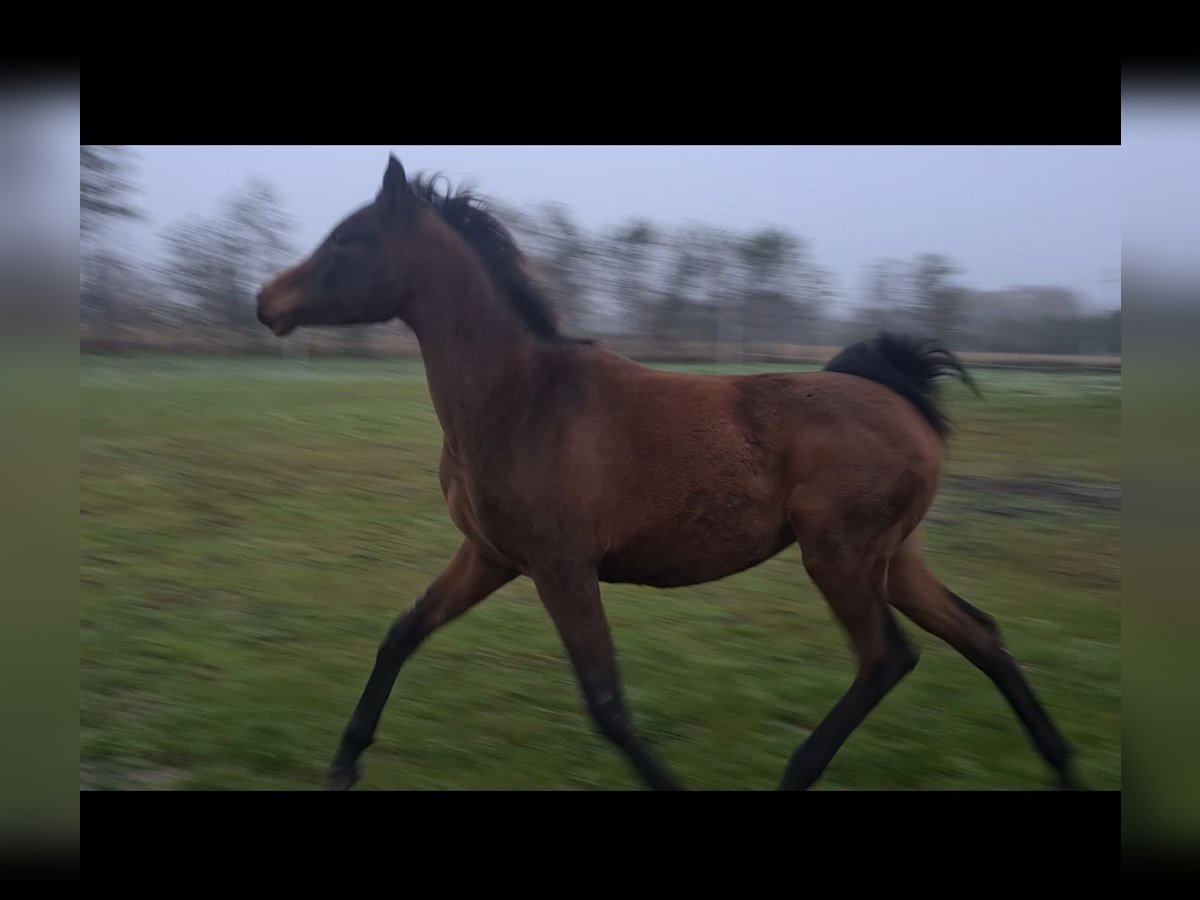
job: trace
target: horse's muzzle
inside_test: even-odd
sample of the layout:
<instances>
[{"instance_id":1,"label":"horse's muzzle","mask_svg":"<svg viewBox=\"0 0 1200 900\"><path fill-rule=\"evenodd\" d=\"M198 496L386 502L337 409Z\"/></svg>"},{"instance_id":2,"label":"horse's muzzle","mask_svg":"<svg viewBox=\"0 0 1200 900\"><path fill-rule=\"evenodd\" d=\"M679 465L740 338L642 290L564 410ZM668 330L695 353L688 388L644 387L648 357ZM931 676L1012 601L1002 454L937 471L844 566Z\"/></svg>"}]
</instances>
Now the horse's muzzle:
<instances>
[{"instance_id":1,"label":"horse's muzzle","mask_svg":"<svg viewBox=\"0 0 1200 900\"><path fill-rule=\"evenodd\" d=\"M260 290L256 298L257 302L256 319L263 325L269 328L278 336L282 336L293 329L288 320L288 316L284 315L280 316L272 316L265 311L263 303L263 295Z\"/></svg>"}]
</instances>

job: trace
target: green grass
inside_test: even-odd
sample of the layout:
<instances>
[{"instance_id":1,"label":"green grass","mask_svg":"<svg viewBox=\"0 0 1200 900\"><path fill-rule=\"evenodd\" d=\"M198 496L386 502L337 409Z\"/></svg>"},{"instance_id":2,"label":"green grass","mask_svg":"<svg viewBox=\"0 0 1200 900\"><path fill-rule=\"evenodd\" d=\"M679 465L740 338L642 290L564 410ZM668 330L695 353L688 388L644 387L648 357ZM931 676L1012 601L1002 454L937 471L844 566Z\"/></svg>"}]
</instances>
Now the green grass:
<instances>
[{"instance_id":1,"label":"green grass","mask_svg":"<svg viewBox=\"0 0 1200 900\"><path fill-rule=\"evenodd\" d=\"M313 361L83 357L80 378L81 788L316 789L371 667L378 643L391 620L425 588L459 544L435 477L441 439L418 362L333 360ZM1078 749L1081 775L1090 788L1120 787L1119 376L981 372L985 402L956 387L946 395L957 426L945 486L930 516L927 558L952 589L995 617L1048 709ZM604 595L636 724L690 788L772 789L791 753L849 685L854 671L848 645L792 550L753 570L717 583L668 591L606 585ZM592 730L554 630L527 579L518 580L430 640L402 670L373 747L364 756L363 789L630 789L639 786L623 759ZM923 649L922 662L851 737L817 786L822 789L1041 789L1049 774L997 690L962 658L905 620L904 628Z\"/></svg>"}]
</instances>

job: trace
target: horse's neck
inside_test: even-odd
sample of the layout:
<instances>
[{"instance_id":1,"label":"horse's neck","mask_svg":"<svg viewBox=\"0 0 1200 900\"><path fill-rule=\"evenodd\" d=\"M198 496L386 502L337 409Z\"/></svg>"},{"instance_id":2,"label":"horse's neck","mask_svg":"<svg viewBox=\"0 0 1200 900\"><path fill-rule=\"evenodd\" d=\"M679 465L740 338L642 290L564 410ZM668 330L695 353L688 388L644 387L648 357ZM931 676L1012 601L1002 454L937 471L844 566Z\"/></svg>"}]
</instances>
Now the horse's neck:
<instances>
[{"instance_id":1,"label":"horse's neck","mask_svg":"<svg viewBox=\"0 0 1200 900\"><path fill-rule=\"evenodd\" d=\"M445 265L437 277L417 286L415 307L419 310L410 323L420 343L431 398L448 442L456 451L476 443L479 432L521 396L531 366L536 365L537 353L534 339L476 260L461 260Z\"/></svg>"}]
</instances>

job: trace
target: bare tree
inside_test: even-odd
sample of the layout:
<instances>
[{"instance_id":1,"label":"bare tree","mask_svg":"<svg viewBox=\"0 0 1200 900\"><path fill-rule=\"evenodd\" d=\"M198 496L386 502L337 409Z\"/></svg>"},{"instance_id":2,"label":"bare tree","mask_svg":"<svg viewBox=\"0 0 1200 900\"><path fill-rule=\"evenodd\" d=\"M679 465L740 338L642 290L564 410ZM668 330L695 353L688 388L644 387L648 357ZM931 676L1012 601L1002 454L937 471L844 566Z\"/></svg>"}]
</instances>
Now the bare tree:
<instances>
[{"instance_id":1,"label":"bare tree","mask_svg":"<svg viewBox=\"0 0 1200 900\"><path fill-rule=\"evenodd\" d=\"M652 257L662 237L650 222L636 218L618 228L598 242L607 265L604 281L614 292L620 318L626 323L639 321L645 309L653 304Z\"/></svg>"},{"instance_id":2,"label":"bare tree","mask_svg":"<svg viewBox=\"0 0 1200 900\"><path fill-rule=\"evenodd\" d=\"M575 222L568 207L562 204L544 203L527 212L507 210L504 217L548 290L557 309L569 328L586 329L596 298L589 296L589 279L594 256L592 240Z\"/></svg>"},{"instance_id":3,"label":"bare tree","mask_svg":"<svg viewBox=\"0 0 1200 900\"><path fill-rule=\"evenodd\" d=\"M952 343L957 336L966 298L964 290L949 280L960 271L944 256L937 254L923 254L917 259L913 272L912 303L916 321L924 332Z\"/></svg>"},{"instance_id":4,"label":"bare tree","mask_svg":"<svg viewBox=\"0 0 1200 900\"><path fill-rule=\"evenodd\" d=\"M105 223L114 218L141 218L141 212L130 203L136 189L133 179L134 157L129 148L119 145L80 145L80 226L82 232L89 233L102 228Z\"/></svg>"},{"instance_id":5,"label":"bare tree","mask_svg":"<svg viewBox=\"0 0 1200 900\"><path fill-rule=\"evenodd\" d=\"M165 275L170 286L193 304L205 323L226 328L241 329L251 322L244 293L249 280L239 269L243 249L239 247L232 231L222 219L193 215L170 227L164 235L168 253Z\"/></svg>"},{"instance_id":6,"label":"bare tree","mask_svg":"<svg viewBox=\"0 0 1200 900\"><path fill-rule=\"evenodd\" d=\"M747 340L754 343L804 340L811 337L814 325L821 319L830 285L828 276L813 263L807 242L778 228L768 228L745 237L738 244L742 278L741 301L741 316Z\"/></svg>"},{"instance_id":7,"label":"bare tree","mask_svg":"<svg viewBox=\"0 0 1200 900\"><path fill-rule=\"evenodd\" d=\"M141 213L130 201L137 191L134 179L134 156L126 147L117 145L80 145L80 324L113 335L120 326L122 301L129 299L125 293L129 283L130 264L122 258L108 227L112 222L141 218Z\"/></svg>"},{"instance_id":8,"label":"bare tree","mask_svg":"<svg viewBox=\"0 0 1200 900\"><path fill-rule=\"evenodd\" d=\"M229 200L227 216L233 232L244 251L241 255L241 267L252 286L261 284L284 269L295 252L288 236L295 230L295 222L285 210L283 200L274 186L261 177L253 177Z\"/></svg>"},{"instance_id":9,"label":"bare tree","mask_svg":"<svg viewBox=\"0 0 1200 900\"><path fill-rule=\"evenodd\" d=\"M193 216L171 227L164 235L169 255L165 276L172 287L193 302L208 323L237 332L255 329L253 295L261 284L284 267L292 253L289 238L293 223L274 187L262 179L252 178L226 201L217 215L211 217Z\"/></svg>"}]
</instances>

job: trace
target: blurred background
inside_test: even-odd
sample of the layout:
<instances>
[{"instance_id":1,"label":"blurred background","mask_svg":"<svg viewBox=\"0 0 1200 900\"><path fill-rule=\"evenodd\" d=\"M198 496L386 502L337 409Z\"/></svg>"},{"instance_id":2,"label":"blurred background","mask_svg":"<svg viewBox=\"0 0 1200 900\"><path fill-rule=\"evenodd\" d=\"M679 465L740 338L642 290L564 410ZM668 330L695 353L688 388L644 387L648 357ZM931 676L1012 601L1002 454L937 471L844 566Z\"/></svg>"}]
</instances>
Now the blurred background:
<instances>
[{"instance_id":1,"label":"blurred background","mask_svg":"<svg viewBox=\"0 0 1200 900\"><path fill-rule=\"evenodd\" d=\"M639 147L152 147L86 146L81 148L81 345L85 352L312 353L396 358L417 352L403 325L303 332L283 346L254 321L252 295L266 278L310 251L340 216L372 198L388 152L396 149L410 171L445 172L452 184L475 185L491 198L542 275L568 330L604 340L636 357L686 361L790 361L836 347L885 325L940 337L960 351L1064 357L1050 364L1116 368L1120 350L1120 202L1117 148Z\"/></svg>"}]
</instances>

